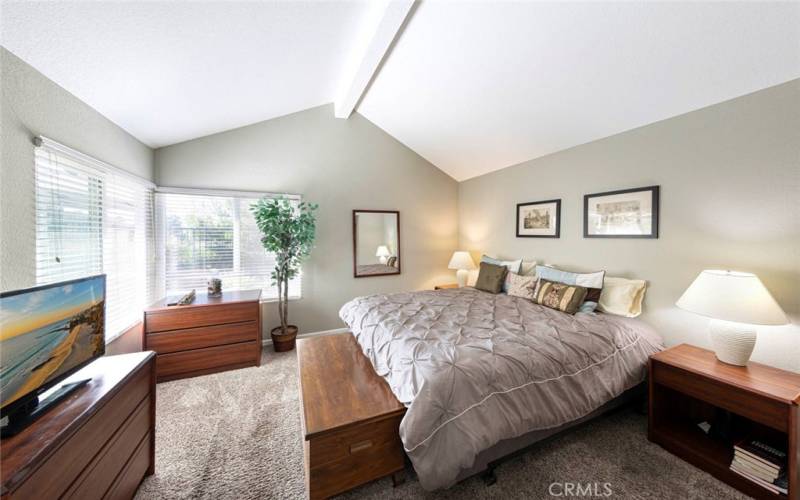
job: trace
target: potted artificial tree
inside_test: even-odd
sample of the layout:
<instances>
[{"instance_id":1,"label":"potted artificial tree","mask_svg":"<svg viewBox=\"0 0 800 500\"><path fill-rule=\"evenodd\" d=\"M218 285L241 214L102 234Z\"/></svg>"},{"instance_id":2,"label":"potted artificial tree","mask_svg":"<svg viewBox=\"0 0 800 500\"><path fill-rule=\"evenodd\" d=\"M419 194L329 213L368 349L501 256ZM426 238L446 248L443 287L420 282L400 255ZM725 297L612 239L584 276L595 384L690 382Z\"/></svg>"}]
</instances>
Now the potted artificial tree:
<instances>
[{"instance_id":1,"label":"potted artificial tree","mask_svg":"<svg viewBox=\"0 0 800 500\"><path fill-rule=\"evenodd\" d=\"M275 351L282 352L294 349L298 328L288 323L288 282L298 274L302 261L310 255L315 237L315 217L314 212L318 205L302 202L295 206L288 200L283 198L262 198L252 205L251 209L262 236L261 242L266 251L275 254L275 267L271 275L272 284L277 286L278 294L278 311L280 326L273 328L271 334Z\"/></svg>"}]
</instances>

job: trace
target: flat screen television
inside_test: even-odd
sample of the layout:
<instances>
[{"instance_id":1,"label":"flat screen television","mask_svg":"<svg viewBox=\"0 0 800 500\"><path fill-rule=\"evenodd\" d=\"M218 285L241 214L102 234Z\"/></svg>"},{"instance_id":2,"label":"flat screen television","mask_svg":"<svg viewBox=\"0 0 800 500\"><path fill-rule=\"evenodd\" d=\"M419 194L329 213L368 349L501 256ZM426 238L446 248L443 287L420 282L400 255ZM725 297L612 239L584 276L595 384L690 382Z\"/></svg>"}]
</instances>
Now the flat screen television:
<instances>
[{"instance_id":1,"label":"flat screen television","mask_svg":"<svg viewBox=\"0 0 800 500\"><path fill-rule=\"evenodd\" d=\"M0 417L8 417L8 424L4 418L3 435L14 433L16 427L24 427L57 400L65 396L70 388L58 389L45 401L39 401L39 395L51 388L93 360L105 354L105 306L106 284L105 274L0 294Z\"/></svg>"}]
</instances>

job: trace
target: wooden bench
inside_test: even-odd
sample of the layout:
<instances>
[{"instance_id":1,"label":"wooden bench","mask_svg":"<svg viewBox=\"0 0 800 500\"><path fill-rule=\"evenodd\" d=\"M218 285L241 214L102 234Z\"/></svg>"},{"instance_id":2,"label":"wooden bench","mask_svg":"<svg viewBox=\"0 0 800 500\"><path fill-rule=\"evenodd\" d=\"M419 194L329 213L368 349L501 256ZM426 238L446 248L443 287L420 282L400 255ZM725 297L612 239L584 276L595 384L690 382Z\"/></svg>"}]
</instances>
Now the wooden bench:
<instances>
[{"instance_id":1,"label":"wooden bench","mask_svg":"<svg viewBox=\"0 0 800 500\"><path fill-rule=\"evenodd\" d=\"M399 426L406 409L394 396L386 382L376 374L370 362L361 351L352 334L347 333L301 339L297 341L307 491L311 499L327 498L373 480L391 475L395 486L403 481L404 451L399 436Z\"/></svg>"}]
</instances>

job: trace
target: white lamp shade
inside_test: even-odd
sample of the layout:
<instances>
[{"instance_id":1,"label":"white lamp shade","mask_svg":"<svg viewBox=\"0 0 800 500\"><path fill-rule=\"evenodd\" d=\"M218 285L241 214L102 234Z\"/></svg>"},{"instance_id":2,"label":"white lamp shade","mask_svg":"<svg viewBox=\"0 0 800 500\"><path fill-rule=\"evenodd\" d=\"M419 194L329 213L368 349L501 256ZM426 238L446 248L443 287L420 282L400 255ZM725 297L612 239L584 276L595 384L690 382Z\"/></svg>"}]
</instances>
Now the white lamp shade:
<instances>
[{"instance_id":1,"label":"white lamp shade","mask_svg":"<svg viewBox=\"0 0 800 500\"><path fill-rule=\"evenodd\" d=\"M391 256L391 254L387 246L386 245L383 245L379 246L376 252L376 256L379 257L387 257Z\"/></svg>"},{"instance_id":2,"label":"white lamp shade","mask_svg":"<svg viewBox=\"0 0 800 500\"><path fill-rule=\"evenodd\" d=\"M465 270L475 269L476 267L469 253L465 251L455 251L448 265L448 269Z\"/></svg>"},{"instance_id":3,"label":"white lamp shade","mask_svg":"<svg viewBox=\"0 0 800 500\"><path fill-rule=\"evenodd\" d=\"M675 304L680 308L715 319L757 325L783 325L788 323L786 315L757 276L749 273L715 270L703 270Z\"/></svg>"}]
</instances>

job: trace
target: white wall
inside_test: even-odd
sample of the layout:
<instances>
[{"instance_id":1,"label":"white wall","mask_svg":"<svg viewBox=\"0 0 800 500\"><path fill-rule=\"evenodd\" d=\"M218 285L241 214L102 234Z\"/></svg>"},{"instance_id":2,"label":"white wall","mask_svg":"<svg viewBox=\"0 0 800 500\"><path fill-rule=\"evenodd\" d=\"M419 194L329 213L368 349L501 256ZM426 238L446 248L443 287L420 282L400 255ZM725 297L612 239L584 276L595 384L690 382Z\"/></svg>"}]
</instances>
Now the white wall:
<instances>
[{"instance_id":1,"label":"white wall","mask_svg":"<svg viewBox=\"0 0 800 500\"><path fill-rule=\"evenodd\" d=\"M43 135L144 178L153 180L153 154L152 150L5 49L0 46L0 85L2 89L2 118L0 122L0 224L0 289L5 290L35 286L34 154L33 137Z\"/></svg>"},{"instance_id":2,"label":"white wall","mask_svg":"<svg viewBox=\"0 0 800 500\"><path fill-rule=\"evenodd\" d=\"M675 308L674 302L702 269L718 268L748 271L758 274L796 324L800 317L800 86L800 79L769 89L462 182L459 191L460 245L478 257L484 252L507 258L520 257L535 258L570 270L607 270L610 275L649 280L643 319L656 327L670 346L684 341L707 347L707 319ZM582 238L582 198L585 194L651 185L661 185L660 238L651 240ZM521 202L562 198L561 239L515 238L515 205ZM800 329L797 324L783 327L761 327L753 359L800 372Z\"/></svg>"},{"instance_id":3,"label":"white wall","mask_svg":"<svg viewBox=\"0 0 800 500\"><path fill-rule=\"evenodd\" d=\"M373 293L432 288L434 284L454 280L446 266L457 243L457 207L458 185L454 180L357 113L347 120L336 119L330 104L253 125L159 149L155 153L157 185L293 193L302 194L305 200L319 204L316 248L304 268L303 299L290 303L290 321L300 327L301 333L344 327L338 316L339 307L354 297ZM352 209L400 210L402 274L395 276L353 278ZM277 325L274 304L265 304L264 332Z\"/></svg>"}]
</instances>

